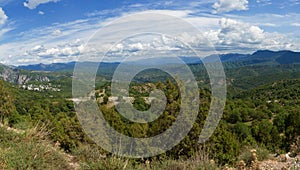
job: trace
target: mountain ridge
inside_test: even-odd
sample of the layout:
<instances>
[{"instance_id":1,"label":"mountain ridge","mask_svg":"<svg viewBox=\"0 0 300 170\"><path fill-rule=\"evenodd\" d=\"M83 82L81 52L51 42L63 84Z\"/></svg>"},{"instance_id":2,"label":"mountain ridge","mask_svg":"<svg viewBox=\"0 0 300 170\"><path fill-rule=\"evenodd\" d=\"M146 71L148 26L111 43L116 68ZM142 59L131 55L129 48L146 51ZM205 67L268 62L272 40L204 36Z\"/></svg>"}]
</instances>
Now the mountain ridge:
<instances>
[{"instance_id":1,"label":"mountain ridge","mask_svg":"<svg viewBox=\"0 0 300 170\"><path fill-rule=\"evenodd\" d=\"M287 50L278 51L264 50L259 50L251 54L227 53L229 54L219 54L220 60L224 63L240 63L240 65L260 65L264 64L267 65L274 64L272 65L289 64L300 64L300 52L296 52ZM15 68L26 70L35 71L70 71L74 69L76 62L72 61L73 62L59 63L45 64L39 63L41 64L36 64L21 66ZM178 64L179 62L174 60L170 56L165 58L158 58L139 60L126 63L131 64L141 64L139 65L149 64L153 65L160 64ZM196 57L179 57L184 63L189 64L197 64L201 63L200 59ZM118 62L101 62L102 65L111 65L109 64L117 65L120 63ZM209 56L204 58L206 59L210 57ZM90 62L85 62L88 63Z\"/></svg>"},{"instance_id":2,"label":"mountain ridge","mask_svg":"<svg viewBox=\"0 0 300 170\"><path fill-rule=\"evenodd\" d=\"M48 77L43 75L33 74L29 71L24 70L16 68L13 68L9 66L4 65L0 63L0 78L7 82L20 85L25 84L33 80L36 81L44 82L48 82L50 81Z\"/></svg>"}]
</instances>

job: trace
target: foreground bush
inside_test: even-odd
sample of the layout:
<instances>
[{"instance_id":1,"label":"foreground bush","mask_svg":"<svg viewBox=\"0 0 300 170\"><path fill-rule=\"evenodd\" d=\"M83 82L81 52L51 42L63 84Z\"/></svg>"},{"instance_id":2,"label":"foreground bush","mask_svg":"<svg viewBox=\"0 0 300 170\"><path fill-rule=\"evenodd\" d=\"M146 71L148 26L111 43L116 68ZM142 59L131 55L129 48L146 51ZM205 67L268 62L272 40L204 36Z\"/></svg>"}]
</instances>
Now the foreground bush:
<instances>
[{"instance_id":1,"label":"foreground bush","mask_svg":"<svg viewBox=\"0 0 300 170\"><path fill-rule=\"evenodd\" d=\"M24 132L12 131L8 131L6 127L0 127L0 169L74 169L68 162L66 158L65 154L53 147L47 138L47 132L42 128L35 128Z\"/></svg>"}]
</instances>

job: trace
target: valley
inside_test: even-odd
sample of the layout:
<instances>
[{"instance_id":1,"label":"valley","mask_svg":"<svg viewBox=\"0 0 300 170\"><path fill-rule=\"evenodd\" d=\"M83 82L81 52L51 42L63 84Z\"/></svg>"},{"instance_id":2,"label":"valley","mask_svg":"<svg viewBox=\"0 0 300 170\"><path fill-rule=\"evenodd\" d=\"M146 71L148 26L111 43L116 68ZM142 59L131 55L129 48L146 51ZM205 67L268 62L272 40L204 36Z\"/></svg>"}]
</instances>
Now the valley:
<instances>
[{"instance_id":1,"label":"valley","mask_svg":"<svg viewBox=\"0 0 300 170\"><path fill-rule=\"evenodd\" d=\"M184 58L197 80L200 96L199 112L196 121L187 136L177 145L166 153L149 159L132 159L120 158L100 148L84 131L77 118L73 102L79 103L87 99L72 98L72 83L74 62L45 65L43 64L15 67L0 65L1 89L0 102L6 103L0 106L1 119L4 126L25 131L24 134L14 134L0 126L0 169L27 168L26 159L30 161L29 169L38 166L50 168L59 167L69 169L163 169L173 167L177 169L225 169L230 167L238 168L242 160L247 168L255 166L253 161L264 167L281 162L287 162L280 165L293 169L300 168L299 158L300 152L300 53L289 51L276 51L261 50L251 54L228 54L220 55L225 71L227 83L227 96L225 109L221 120L212 137L204 144L199 144L198 139L207 117L211 99L210 81L202 62L196 62L195 58ZM95 99L109 125L119 132L128 136L140 138L151 137L166 131L178 117L181 98L178 86L171 76L161 71L154 69L145 70L134 77L129 89L129 97L111 96L111 79L115 70L120 63L101 63L96 78L95 90L88 94L88 99ZM148 110L153 99L149 98L149 93L157 88L165 93L167 101L166 108L156 121L145 123L131 122L117 112L116 106L120 100L124 100L140 111ZM287 155L296 162L290 163L286 160L280 160L282 155ZM258 157L254 160L250 153L254 148ZM28 155L21 158L15 154L19 148L21 155ZM58 144L56 149L46 152L47 148L51 148ZM38 143L36 150L32 153L32 147ZM169 64L161 59L158 63ZM173 63L178 67L182 67L177 63ZM18 147L13 143L19 143Z\"/></svg>"}]
</instances>

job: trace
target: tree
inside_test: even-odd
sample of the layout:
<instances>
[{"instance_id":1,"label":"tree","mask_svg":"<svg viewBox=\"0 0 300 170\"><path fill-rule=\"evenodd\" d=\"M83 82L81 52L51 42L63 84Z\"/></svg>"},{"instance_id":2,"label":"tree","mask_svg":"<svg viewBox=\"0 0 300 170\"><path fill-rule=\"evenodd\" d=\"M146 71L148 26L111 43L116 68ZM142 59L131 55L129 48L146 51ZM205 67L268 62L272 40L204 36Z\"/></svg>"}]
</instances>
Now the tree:
<instances>
[{"instance_id":1,"label":"tree","mask_svg":"<svg viewBox=\"0 0 300 170\"><path fill-rule=\"evenodd\" d=\"M273 127L272 123L269 120L265 119L261 121L257 121L253 122L252 127L252 131L253 135L256 139L259 142L267 146L267 147L274 142L272 140L272 135L271 135ZM278 134L278 130L277 132L276 136ZM273 132L275 132L274 130Z\"/></svg>"},{"instance_id":2,"label":"tree","mask_svg":"<svg viewBox=\"0 0 300 170\"><path fill-rule=\"evenodd\" d=\"M230 123L234 124L238 122L241 122L242 121L241 114L238 110L233 110L228 117L227 121Z\"/></svg>"},{"instance_id":3,"label":"tree","mask_svg":"<svg viewBox=\"0 0 300 170\"><path fill-rule=\"evenodd\" d=\"M286 114L282 112L282 113L277 114L274 119L274 126L276 126L279 132L284 132L285 128L287 114Z\"/></svg>"},{"instance_id":4,"label":"tree","mask_svg":"<svg viewBox=\"0 0 300 170\"><path fill-rule=\"evenodd\" d=\"M286 125L286 135L287 139L291 141L291 140L300 134L300 112L297 110L291 110L291 112L287 117L287 119L285 123Z\"/></svg>"},{"instance_id":5,"label":"tree","mask_svg":"<svg viewBox=\"0 0 300 170\"><path fill-rule=\"evenodd\" d=\"M145 103L145 100L141 97L136 97L133 103L133 105L137 110L141 111L145 111L149 109L151 107L149 105Z\"/></svg>"},{"instance_id":6,"label":"tree","mask_svg":"<svg viewBox=\"0 0 300 170\"><path fill-rule=\"evenodd\" d=\"M10 92L9 90L5 85L3 81L0 81L0 122L3 123L5 118L8 117L15 112L16 112L16 109L14 105L14 100L13 96Z\"/></svg>"},{"instance_id":7,"label":"tree","mask_svg":"<svg viewBox=\"0 0 300 170\"><path fill-rule=\"evenodd\" d=\"M103 98L103 104L107 104L109 100L108 96L106 94Z\"/></svg>"},{"instance_id":8,"label":"tree","mask_svg":"<svg viewBox=\"0 0 300 170\"><path fill-rule=\"evenodd\" d=\"M239 138L241 142L242 141L244 140L249 136L251 136L251 131L248 126L243 123L239 122L237 122L237 124L235 126L234 130Z\"/></svg>"},{"instance_id":9,"label":"tree","mask_svg":"<svg viewBox=\"0 0 300 170\"><path fill-rule=\"evenodd\" d=\"M220 124L220 125L216 130L210 140L210 142L212 143L208 144L212 146L209 146L211 154L214 155L215 159L216 157L220 163L223 164L229 163L230 164L234 162L235 162L240 150L239 142L236 138L236 136L229 131L228 132L228 127L225 125Z\"/></svg>"}]
</instances>

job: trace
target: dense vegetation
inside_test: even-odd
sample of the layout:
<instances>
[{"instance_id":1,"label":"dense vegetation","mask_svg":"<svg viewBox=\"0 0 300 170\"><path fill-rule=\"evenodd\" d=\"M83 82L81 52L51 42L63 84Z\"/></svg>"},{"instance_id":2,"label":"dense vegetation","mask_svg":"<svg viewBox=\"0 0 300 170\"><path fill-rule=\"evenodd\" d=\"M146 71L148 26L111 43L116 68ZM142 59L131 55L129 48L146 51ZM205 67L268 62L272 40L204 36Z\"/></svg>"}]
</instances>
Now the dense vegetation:
<instances>
[{"instance_id":1,"label":"dense vegetation","mask_svg":"<svg viewBox=\"0 0 300 170\"><path fill-rule=\"evenodd\" d=\"M244 153L251 148L255 148L261 151L259 159L267 158L268 153L285 153L290 151L294 154L299 153L299 149L291 148L292 144L296 143L300 133L300 65L256 66L239 67L235 64L228 64L226 70L229 92L226 107L221 122L208 142L204 144L198 144L198 139L210 106L210 91L204 69L195 65L190 66L195 73L202 76L198 77L201 103L197 120L187 137L171 150L164 154L149 159L153 169L191 168L196 169L217 167L208 161L212 159L220 166L227 164L235 165L237 161L244 158ZM50 156L46 153L44 145L37 145L36 149L37 159L32 159L32 154L19 161L15 150L21 149L21 154L30 153L33 143L38 143L42 140L49 145L59 142L61 150L76 157L77 161L83 169L120 169L124 167L131 169L140 169L149 168L144 159L134 159L128 160L116 157L98 147L83 131L79 123L71 100L70 77L56 78L51 83L55 85L60 83L62 91L58 92L50 91L28 91L17 86L0 81L0 121L7 126L27 131L41 125L46 125L47 137L37 137L32 134L13 134L0 127L0 168L34 168L38 165L47 167L54 161L61 162L61 168L71 168L60 152L50 152ZM135 99L132 105L139 110L147 110L149 106L142 97L148 96L150 91L156 88L165 92L167 99L167 107L161 116L156 120L147 124L139 124L128 121L117 112L114 107L109 106L110 88L109 81L97 84L96 89L101 92L104 88L106 93L96 96L98 98L104 97L99 106L110 125L123 134L136 137L149 137L161 133L171 126L178 114L181 99L177 85L172 79L166 81L167 75L161 74L156 70L139 74L131 85L130 93ZM6 147L11 147L11 151L1 151ZM151 76L156 80L150 83ZM109 78L109 72L104 77ZM98 80L103 80L103 77L98 77Z\"/></svg>"}]
</instances>

